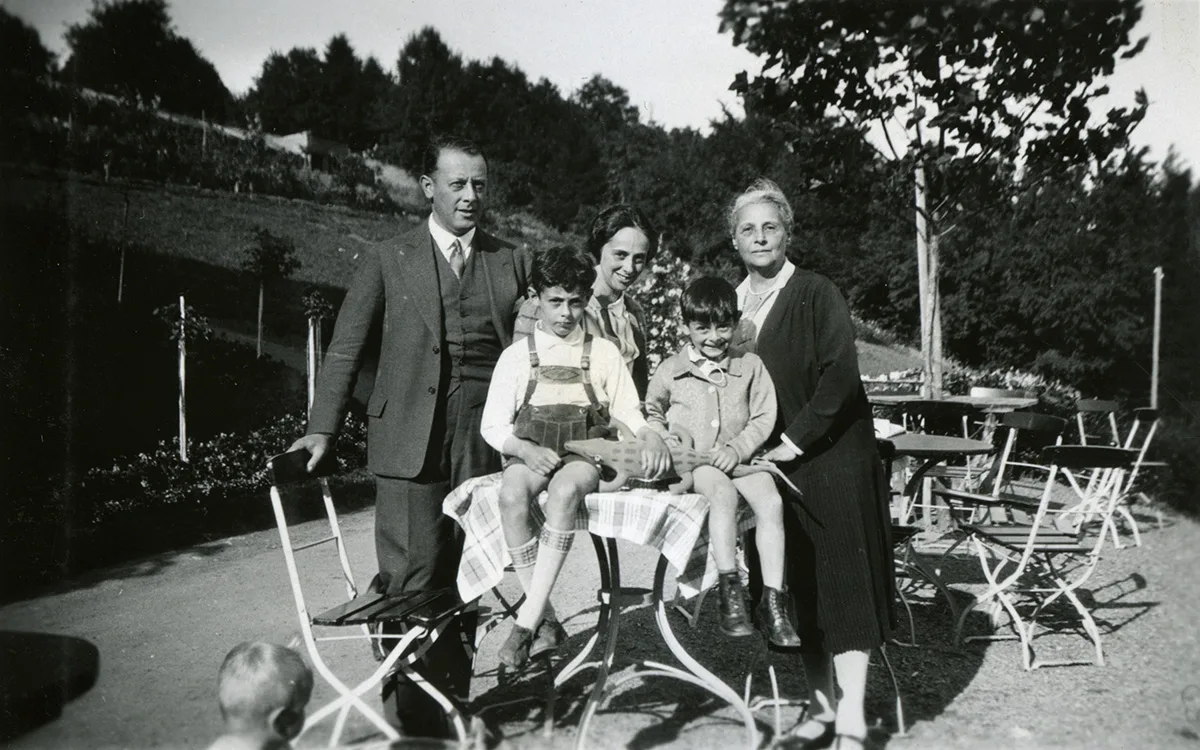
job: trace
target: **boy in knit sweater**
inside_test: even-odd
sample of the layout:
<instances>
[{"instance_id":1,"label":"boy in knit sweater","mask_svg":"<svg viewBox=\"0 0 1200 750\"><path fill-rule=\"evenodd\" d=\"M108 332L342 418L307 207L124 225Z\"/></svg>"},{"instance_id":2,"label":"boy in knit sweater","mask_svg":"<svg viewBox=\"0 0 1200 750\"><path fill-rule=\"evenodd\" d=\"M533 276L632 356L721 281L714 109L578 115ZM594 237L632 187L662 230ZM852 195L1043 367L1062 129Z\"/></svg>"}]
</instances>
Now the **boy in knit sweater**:
<instances>
[{"instance_id":1,"label":"boy in knit sweater","mask_svg":"<svg viewBox=\"0 0 1200 750\"><path fill-rule=\"evenodd\" d=\"M752 635L735 561L736 517L739 495L746 499L756 516L756 544L762 568L764 594L755 615L760 627L773 644L788 647L801 645L781 592L785 550L782 501L771 475L763 471L734 479L729 474L739 463L747 463L767 440L775 426L777 411L774 384L758 356L731 347L739 317L735 288L722 279L707 276L692 283L681 296L682 322L690 343L660 364L649 384L645 405L649 423L673 441L692 440L694 449L713 452L712 465L697 467L693 473L695 490L710 500L709 523L710 547L719 571L720 627L727 636Z\"/></svg>"},{"instance_id":2,"label":"boy in knit sweater","mask_svg":"<svg viewBox=\"0 0 1200 750\"><path fill-rule=\"evenodd\" d=\"M549 606L550 593L572 543L577 510L586 495L599 487L599 468L581 457L563 453L566 440L586 438L596 429L607 432L610 417L627 425L643 443L642 464L646 476L659 477L670 468L670 454L664 442L642 417L634 383L617 347L605 338L594 338L580 327L596 275L592 258L573 247L552 247L535 256L530 283L538 298L537 323L531 335L508 346L497 361L483 411L480 430L484 439L504 456L504 471L499 496L501 526L514 568L526 595L511 633L499 652L500 663L514 669L522 666L532 657L555 650L566 637ZM538 537L531 532L530 507L544 489L548 492L544 524Z\"/></svg>"}]
</instances>

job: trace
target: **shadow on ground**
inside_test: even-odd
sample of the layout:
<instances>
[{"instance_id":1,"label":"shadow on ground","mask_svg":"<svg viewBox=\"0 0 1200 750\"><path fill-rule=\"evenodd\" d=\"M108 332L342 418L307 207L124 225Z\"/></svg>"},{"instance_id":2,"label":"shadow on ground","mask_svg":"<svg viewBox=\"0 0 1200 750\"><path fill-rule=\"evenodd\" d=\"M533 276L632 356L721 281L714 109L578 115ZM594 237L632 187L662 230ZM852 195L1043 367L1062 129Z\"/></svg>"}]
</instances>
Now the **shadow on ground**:
<instances>
[{"instance_id":1,"label":"shadow on ground","mask_svg":"<svg viewBox=\"0 0 1200 750\"><path fill-rule=\"evenodd\" d=\"M606 747L616 743L637 750L695 744L690 735L718 726L732 739L740 730L740 720L724 701L699 687L673 679L652 676L624 681L595 716L589 729L589 744ZM731 639L718 632L715 596L704 602L696 628L691 627L677 611L668 611L671 626L685 650L741 695L750 673L752 704L762 704L755 714L757 728L769 742L774 738L774 710L764 701L772 695L768 665L774 666L779 695L789 703L780 711L784 733L797 722L808 691L797 655L767 650L761 637ZM949 646L954 629L948 605L919 595L913 603L913 618L923 647L906 649L890 644L886 650L898 682L905 724L936 719L973 680L985 655L982 647L959 649ZM520 744L550 742L541 736L551 678L544 669L533 669L503 680L476 698L470 710L482 716L493 735ZM624 611L612 673L618 680L645 659L672 665L678 664L658 633L652 607ZM866 704L868 723L873 723L871 747L885 747L900 727L894 687L878 651L872 657ZM571 678L556 691L555 726L578 728L595 673L589 669ZM572 658L594 633L595 607L572 616L589 627L573 635L561 653ZM555 671L565 662L555 662ZM504 624L497 637L507 631Z\"/></svg>"},{"instance_id":2,"label":"shadow on ground","mask_svg":"<svg viewBox=\"0 0 1200 750\"><path fill-rule=\"evenodd\" d=\"M11 740L57 718L65 704L90 690L97 680L100 657L97 647L82 638L29 632L0 631L0 741Z\"/></svg>"}]
</instances>

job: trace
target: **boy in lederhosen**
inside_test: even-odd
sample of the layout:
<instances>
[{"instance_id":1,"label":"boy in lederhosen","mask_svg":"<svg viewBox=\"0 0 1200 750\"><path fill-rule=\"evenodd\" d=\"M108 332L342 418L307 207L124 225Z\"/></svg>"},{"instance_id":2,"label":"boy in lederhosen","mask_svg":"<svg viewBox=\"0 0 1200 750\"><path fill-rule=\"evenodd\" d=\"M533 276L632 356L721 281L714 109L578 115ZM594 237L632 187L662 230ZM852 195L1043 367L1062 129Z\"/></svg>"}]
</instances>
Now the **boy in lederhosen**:
<instances>
[{"instance_id":1,"label":"boy in lederhosen","mask_svg":"<svg viewBox=\"0 0 1200 750\"><path fill-rule=\"evenodd\" d=\"M668 470L671 460L665 443L647 424L640 411L636 389L617 347L607 340L586 335L580 325L595 279L594 261L579 249L558 245L535 255L530 284L539 301L534 334L507 347L497 362L482 415L481 433L486 441L504 455L504 471L499 497L501 524L514 567L526 595L510 635L499 651L500 662L513 669L523 666L529 658L557 649L566 635L549 605L549 595L572 543L577 510L585 495L598 489L599 469L585 458L564 454L564 442L607 433L610 420L622 421L643 443L642 460L644 474L655 478ZM544 526L535 538L530 523L530 508L543 490L548 491Z\"/></svg>"}]
</instances>

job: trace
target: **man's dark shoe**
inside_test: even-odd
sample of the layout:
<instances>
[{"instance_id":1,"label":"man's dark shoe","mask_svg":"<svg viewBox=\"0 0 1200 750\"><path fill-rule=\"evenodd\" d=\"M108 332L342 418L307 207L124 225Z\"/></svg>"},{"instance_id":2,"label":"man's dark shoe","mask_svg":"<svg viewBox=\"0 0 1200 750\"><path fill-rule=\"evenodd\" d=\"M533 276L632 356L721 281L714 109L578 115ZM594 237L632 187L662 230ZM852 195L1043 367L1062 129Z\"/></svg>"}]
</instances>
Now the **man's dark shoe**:
<instances>
[{"instance_id":1,"label":"man's dark shoe","mask_svg":"<svg viewBox=\"0 0 1200 750\"><path fill-rule=\"evenodd\" d=\"M568 636L562 625L552 616L545 616L534 632L534 638L529 650L529 658L535 658L541 655L554 652L565 642Z\"/></svg>"},{"instance_id":2,"label":"man's dark shoe","mask_svg":"<svg viewBox=\"0 0 1200 750\"><path fill-rule=\"evenodd\" d=\"M718 584L720 619L719 627L725 635L733 637L742 637L751 635L755 632L748 622L744 595L738 572L719 573Z\"/></svg>"},{"instance_id":3,"label":"man's dark shoe","mask_svg":"<svg viewBox=\"0 0 1200 750\"><path fill-rule=\"evenodd\" d=\"M796 632L789 616L788 599L781 590L763 586L763 594L755 613L756 622L763 631L770 643L776 646L793 648L801 646L801 640Z\"/></svg>"},{"instance_id":4,"label":"man's dark shoe","mask_svg":"<svg viewBox=\"0 0 1200 750\"><path fill-rule=\"evenodd\" d=\"M514 624L511 632L499 651L498 656L500 663L511 669L519 669L527 663L534 637L533 631Z\"/></svg>"}]
</instances>

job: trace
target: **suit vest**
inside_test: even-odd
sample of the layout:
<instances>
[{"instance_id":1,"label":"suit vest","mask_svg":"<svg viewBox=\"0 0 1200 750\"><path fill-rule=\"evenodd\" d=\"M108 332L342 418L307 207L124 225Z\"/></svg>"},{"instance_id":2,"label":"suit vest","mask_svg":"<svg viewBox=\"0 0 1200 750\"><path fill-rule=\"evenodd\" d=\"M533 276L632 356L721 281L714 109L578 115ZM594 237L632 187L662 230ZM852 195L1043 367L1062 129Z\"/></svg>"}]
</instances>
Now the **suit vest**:
<instances>
[{"instance_id":1,"label":"suit vest","mask_svg":"<svg viewBox=\"0 0 1200 750\"><path fill-rule=\"evenodd\" d=\"M445 257L430 239L436 263L444 322L445 350L449 360L449 374L452 381L471 380L489 381L503 347L493 322L491 305L483 275L485 271L478 247L474 248L466 262L461 279L456 278Z\"/></svg>"}]
</instances>

